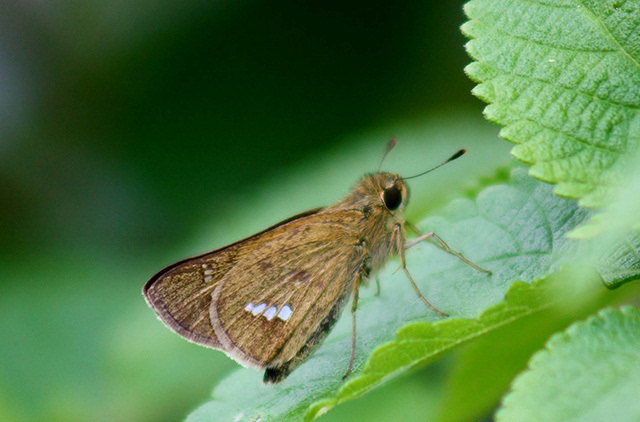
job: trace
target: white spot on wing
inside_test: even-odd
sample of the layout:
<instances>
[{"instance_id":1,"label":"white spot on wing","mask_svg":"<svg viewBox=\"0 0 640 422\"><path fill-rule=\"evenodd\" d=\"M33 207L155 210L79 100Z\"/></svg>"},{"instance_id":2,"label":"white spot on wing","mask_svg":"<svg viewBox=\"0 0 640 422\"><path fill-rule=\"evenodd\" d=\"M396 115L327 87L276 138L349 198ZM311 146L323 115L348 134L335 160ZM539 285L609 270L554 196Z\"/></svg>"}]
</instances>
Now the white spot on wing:
<instances>
[{"instance_id":1,"label":"white spot on wing","mask_svg":"<svg viewBox=\"0 0 640 422\"><path fill-rule=\"evenodd\" d=\"M251 302L250 303L246 305L245 310L246 311L250 312L254 309L255 305Z\"/></svg>"},{"instance_id":2,"label":"white spot on wing","mask_svg":"<svg viewBox=\"0 0 640 422\"><path fill-rule=\"evenodd\" d=\"M206 269L204 272L205 275L211 275L213 274L213 270L211 269Z\"/></svg>"},{"instance_id":3,"label":"white spot on wing","mask_svg":"<svg viewBox=\"0 0 640 422\"><path fill-rule=\"evenodd\" d=\"M209 275L210 276L206 276L204 279L206 283L207 281L207 283L211 281L213 278L213 277Z\"/></svg>"},{"instance_id":4,"label":"white spot on wing","mask_svg":"<svg viewBox=\"0 0 640 422\"><path fill-rule=\"evenodd\" d=\"M276 316L277 309L275 306L271 306L264 312L264 316L270 321L272 319Z\"/></svg>"},{"instance_id":5,"label":"white spot on wing","mask_svg":"<svg viewBox=\"0 0 640 422\"><path fill-rule=\"evenodd\" d=\"M281 320L286 321L289 319L292 314L292 308L288 305L284 305L277 315Z\"/></svg>"},{"instance_id":6,"label":"white spot on wing","mask_svg":"<svg viewBox=\"0 0 640 422\"><path fill-rule=\"evenodd\" d=\"M258 305L251 311L254 316L260 314L266 308L266 304L264 303L262 303Z\"/></svg>"}]
</instances>

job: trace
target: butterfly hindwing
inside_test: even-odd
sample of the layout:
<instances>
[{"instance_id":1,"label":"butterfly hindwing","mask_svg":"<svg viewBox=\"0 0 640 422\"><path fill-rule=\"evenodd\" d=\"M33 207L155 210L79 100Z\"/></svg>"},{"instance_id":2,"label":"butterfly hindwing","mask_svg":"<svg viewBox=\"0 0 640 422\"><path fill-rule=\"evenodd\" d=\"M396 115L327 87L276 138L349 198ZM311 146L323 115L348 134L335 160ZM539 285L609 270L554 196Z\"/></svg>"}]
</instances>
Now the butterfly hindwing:
<instances>
[{"instance_id":1,"label":"butterfly hindwing","mask_svg":"<svg viewBox=\"0 0 640 422\"><path fill-rule=\"evenodd\" d=\"M222 349L210 323L209 310L211 299L211 294L220 280L237 259L239 248L228 248L227 250L188 259L177 263L170 267L164 269L157 274L148 282L143 291L147 301L164 323L175 332L188 340L211 348Z\"/></svg>"}]
</instances>

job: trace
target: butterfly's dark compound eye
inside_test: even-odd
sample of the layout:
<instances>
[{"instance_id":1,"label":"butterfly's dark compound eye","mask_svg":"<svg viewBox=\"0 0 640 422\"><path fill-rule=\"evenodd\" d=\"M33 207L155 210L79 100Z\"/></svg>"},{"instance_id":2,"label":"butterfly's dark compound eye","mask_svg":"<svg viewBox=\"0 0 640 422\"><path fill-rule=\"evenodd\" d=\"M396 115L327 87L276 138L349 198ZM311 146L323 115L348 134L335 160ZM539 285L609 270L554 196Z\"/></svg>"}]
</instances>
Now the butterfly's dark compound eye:
<instances>
[{"instance_id":1,"label":"butterfly's dark compound eye","mask_svg":"<svg viewBox=\"0 0 640 422\"><path fill-rule=\"evenodd\" d=\"M385 189L383 193L383 200L386 208L392 211L398 208L402 201L402 195L400 189L394 185L390 187Z\"/></svg>"}]
</instances>

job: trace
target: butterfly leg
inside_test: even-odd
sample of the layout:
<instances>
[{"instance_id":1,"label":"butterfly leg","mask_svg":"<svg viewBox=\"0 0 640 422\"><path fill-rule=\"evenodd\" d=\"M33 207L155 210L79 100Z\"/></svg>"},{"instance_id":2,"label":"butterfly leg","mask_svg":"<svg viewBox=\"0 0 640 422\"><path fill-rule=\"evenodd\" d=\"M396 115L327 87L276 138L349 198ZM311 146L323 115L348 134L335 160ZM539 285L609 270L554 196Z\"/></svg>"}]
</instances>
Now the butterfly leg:
<instances>
[{"instance_id":1,"label":"butterfly leg","mask_svg":"<svg viewBox=\"0 0 640 422\"><path fill-rule=\"evenodd\" d=\"M392 242L395 240L398 253L401 263L401 267L405 273L417 295L429 308L439 315L444 316L450 316L446 313L441 311L436 308L423 296L408 270L406 266L405 255L405 247L403 239L402 227L398 223L394 228L392 235Z\"/></svg>"},{"instance_id":2,"label":"butterfly leg","mask_svg":"<svg viewBox=\"0 0 640 422\"><path fill-rule=\"evenodd\" d=\"M422 234L420 230L414 225L408 222L404 222L414 232L420 236L407 242L404 246L405 248L409 248L422 241L426 239L432 239L436 241L433 244L448 253L455 256L468 265L475 269L479 271L487 274L491 274L492 272L481 267L476 264L462 255L461 253L456 251L451 248L437 235L433 232Z\"/></svg>"},{"instance_id":3,"label":"butterfly leg","mask_svg":"<svg viewBox=\"0 0 640 422\"><path fill-rule=\"evenodd\" d=\"M380 296L381 292L380 281L379 282L379 277L376 276L375 281L376 279L376 289L375 296Z\"/></svg>"},{"instance_id":4,"label":"butterfly leg","mask_svg":"<svg viewBox=\"0 0 640 422\"><path fill-rule=\"evenodd\" d=\"M351 352L349 364L347 370L343 376L343 380L346 379L351 372L355 361L356 339L356 315L357 305L359 297L359 287L361 279L361 276L358 276L355 281L354 285L353 298L351 310L352 316L352 337Z\"/></svg>"}]
</instances>

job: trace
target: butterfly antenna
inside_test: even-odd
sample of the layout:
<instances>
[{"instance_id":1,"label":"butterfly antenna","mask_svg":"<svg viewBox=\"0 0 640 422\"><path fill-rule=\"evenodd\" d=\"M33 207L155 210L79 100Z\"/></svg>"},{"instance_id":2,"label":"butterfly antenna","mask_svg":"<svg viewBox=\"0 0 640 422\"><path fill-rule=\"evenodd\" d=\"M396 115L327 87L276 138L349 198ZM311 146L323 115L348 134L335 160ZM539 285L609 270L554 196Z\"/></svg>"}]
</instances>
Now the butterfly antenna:
<instances>
[{"instance_id":1,"label":"butterfly antenna","mask_svg":"<svg viewBox=\"0 0 640 422\"><path fill-rule=\"evenodd\" d=\"M455 160L463 155L467 152L466 149L463 149L459 150L446 160L438 165L428 170L418 174L408 177L404 177L401 179L406 180L419 177L439 168L440 167L454 160Z\"/></svg>"},{"instance_id":2,"label":"butterfly antenna","mask_svg":"<svg viewBox=\"0 0 640 422\"><path fill-rule=\"evenodd\" d=\"M389 153L395 146L397 142L397 138L393 136L387 145L385 152L383 155L378 168L378 172L379 172L385 159Z\"/></svg>"}]
</instances>

